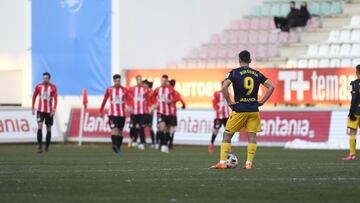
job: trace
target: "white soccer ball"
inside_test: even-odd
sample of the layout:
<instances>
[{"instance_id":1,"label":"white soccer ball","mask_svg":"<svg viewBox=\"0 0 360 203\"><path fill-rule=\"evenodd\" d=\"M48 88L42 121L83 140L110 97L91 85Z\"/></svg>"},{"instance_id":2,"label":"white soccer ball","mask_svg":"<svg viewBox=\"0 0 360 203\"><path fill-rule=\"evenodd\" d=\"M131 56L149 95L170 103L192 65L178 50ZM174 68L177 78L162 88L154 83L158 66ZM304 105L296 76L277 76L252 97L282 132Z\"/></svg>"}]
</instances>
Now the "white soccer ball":
<instances>
[{"instance_id":1,"label":"white soccer ball","mask_svg":"<svg viewBox=\"0 0 360 203\"><path fill-rule=\"evenodd\" d=\"M236 155L232 154L228 154L226 162L228 168L236 168L236 167L238 164L238 157L237 159Z\"/></svg>"}]
</instances>

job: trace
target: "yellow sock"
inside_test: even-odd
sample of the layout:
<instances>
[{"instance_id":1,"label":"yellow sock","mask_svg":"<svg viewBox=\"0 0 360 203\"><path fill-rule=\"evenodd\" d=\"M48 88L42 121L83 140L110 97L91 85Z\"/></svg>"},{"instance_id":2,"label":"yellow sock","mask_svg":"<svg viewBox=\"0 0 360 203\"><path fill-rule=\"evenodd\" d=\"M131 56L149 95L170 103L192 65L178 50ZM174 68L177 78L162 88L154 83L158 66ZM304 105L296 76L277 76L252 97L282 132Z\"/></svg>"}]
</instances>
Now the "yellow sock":
<instances>
[{"instance_id":1,"label":"yellow sock","mask_svg":"<svg viewBox=\"0 0 360 203\"><path fill-rule=\"evenodd\" d=\"M355 155L356 153L356 136L354 135L350 135L349 143L350 145L350 155Z\"/></svg>"},{"instance_id":2,"label":"yellow sock","mask_svg":"<svg viewBox=\"0 0 360 203\"><path fill-rule=\"evenodd\" d=\"M220 157L220 161L226 161L228 154L231 149L231 144L229 143L221 143L221 150Z\"/></svg>"},{"instance_id":3,"label":"yellow sock","mask_svg":"<svg viewBox=\"0 0 360 203\"><path fill-rule=\"evenodd\" d=\"M257 148L257 144L253 143L249 143L248 145L247 152L247 162L253 162Z\"/></svg>"}]
</instances>

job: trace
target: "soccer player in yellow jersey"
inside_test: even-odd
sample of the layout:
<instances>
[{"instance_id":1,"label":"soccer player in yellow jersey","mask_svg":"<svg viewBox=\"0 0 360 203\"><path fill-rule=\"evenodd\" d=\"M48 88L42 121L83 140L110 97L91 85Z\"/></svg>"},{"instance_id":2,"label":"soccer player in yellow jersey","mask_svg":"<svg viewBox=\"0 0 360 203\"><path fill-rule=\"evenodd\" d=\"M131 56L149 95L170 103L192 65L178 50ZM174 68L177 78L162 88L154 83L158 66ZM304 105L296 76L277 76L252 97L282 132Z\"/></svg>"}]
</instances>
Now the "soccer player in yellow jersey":
<instances>
[{"instance_id":1,"label":"soccer player in yellow jersey","mask_svg":"<svg viewBox=\"0 0 360 203\"><path fill-rule=\"evenodd\" d=\"M252 163L254 158L257 147L256 140L256 133L261 131L260 115L258 107L263 105L271 96L274 90L274 86L271 81L258 71L248 67L251 62L251 57L248 51L245 50L239 53L239 59L240 67L232 70L228 74L223 84L222 89L225 98L229 106L232 110L226 125L221 146L220 162L209 168L214 169L226 169L227 167L226 162L227 156L231 148L231 139L233 135L243 129L246 129L248 136L247 160L244 169L252 169L253 165ZM265 96L259 101L258 98L258 91L261 83L263 85L267 88ZM229 95L228 87L232 84L233 86L235 101L232 101Z\"/></svg>"},{"instance_id":2,"label":"soccer player in yellow jersey","mask_svg":"<svg viewBox=\"0 0 360 203\"><path fill-rule=\"evenodd\" d=\"M341 160L349 161L357 159L356 158L356 139L357 129L359 128L360 124L360 65L357 65L356 70L357 79L353 81L350 83L352 99L351 100L351 106L349 111L348 120L347 126L349 130L349 143L350 147L349 154Z\"/></svg>"}]
</instances>

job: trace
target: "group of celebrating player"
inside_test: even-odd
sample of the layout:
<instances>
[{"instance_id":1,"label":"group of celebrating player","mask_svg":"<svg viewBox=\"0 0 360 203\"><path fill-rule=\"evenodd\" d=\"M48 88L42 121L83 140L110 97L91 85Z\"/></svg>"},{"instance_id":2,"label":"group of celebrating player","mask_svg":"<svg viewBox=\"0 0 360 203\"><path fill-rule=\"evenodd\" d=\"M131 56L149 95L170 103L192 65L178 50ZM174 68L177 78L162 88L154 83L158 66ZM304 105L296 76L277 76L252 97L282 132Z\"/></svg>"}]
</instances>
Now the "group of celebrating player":
<instances>
[{"instance_id":1,"label":"group of celebrating player","mask_svg":"<svg viewBox=\"0 0 360 203\"><path fill-rule=\"evenodd\" d=\"M113 86L106 89L103 101L100 108L100 114L102 116L107 100L110 100L108 114L111 131L112 148L115 153L120 154L123 140L123 130L126 118L130 113L130 136L131 140L128 146L132 147L136 145L139 136L140 140L138 147L141 150L145 150L145 127L149 126L152 145L161 150L161 152L168 153L173 145L174 134L177 126L177 110L176 103L181 102L184 110L185 108L185 103L178 92L174 89L175 85L175 80L170 80L166 74L161 77L161 85L152 91L152 83L137 76L135 86L128 88L121 86L121 77L118 73L113 76ZM258 71L248 67L251 62L251 57L249 52L245 50L239 53L239 57L240 67L230 71L222 83L222 89L214 93L213 100L213 107L216 112L216 117L214 120L213 132L208 150L210 152L214 152L214 142L221 126L225 126L225 129L220 149L220 161L210 168L217 169L227 169L226 160L228 155L231 150L231 137L237 132L246 129L248 136L247 160L244 167L246 169L253 169L253 161L257 147L256 140L256 133L261 132L261 127L259 109L270 97L274 91L274 87L271 81ZM43 73L43 83L37 85L34 92L32 106L34 116L35 114L35 102L38 95L39 97L37 112L38 132L37 130L38 150L39 154L43 152L42 141L42 127L44 120L47 128L45 151L48 151L51 139L51 128L57 104L57 93L56 86L49 81L51 77L49 73ZM360 124L360 64L356 68L357 79L351 83L351 89L352 98L350 110L348 118L348 125L350 137L350 153L342 160L355 160L356 135L356 131ZM258 100L258 93L260 85L266 86L266 93L262 99ZM157 129L156 135L152 129L153 121L153 116L156 111ZM230 97L228 89L232 83L234 94L234 102Z\"/></svg>"},{"instance_id":2,"label":"group of celebrating player","mask_svg":"<svg viewBox=\"0 0 360 203\"><path fill-rule=\"evenodd\" d=\"M175 80L169 80L168 75L163 75L161 79L161 86L152 91L152 83L146 80L143 81L141 76L137 76L136 79L137 84L135 86L128 88L121 86L121 76L118 74L114 74L113 79L114 85L110 87L105 91L105 95L100 110L100 116L103 112L107 100L110 100L108 115L109 117L109 125L111 129L112 148L115 153L120 153L123 137L122 132L125 125L126 116L130 113L130 136L131 140L128 145L129 147L137 146L138 136L140 139L140 143L137 147L141 150L145 150L145 128L149 125L152 145L158 148L163 152L168 153L173 146L173 140L175 131L177 124L177 113L176 106L177 102L182 102L182 108L185 108L185 103L178 92L174 88L175 84ZM152 129L153 121L153 115L156 109L157 117L157 129L156 136Z\"/></svg>"},{"instance_id":3,"label":"group of celebrating player","mask_svg":"<svg viewBox=\"0 0 360 203\"><path fill-rule=\"evenodd\" d=\"M166 74L161 77L161 86L152 91L153 83L147 80L143 80L140 75L136 76L136 85L127 89L121 85L121 75L115 74L113 77L113 85L106 89L99 113L101 117L107 102L109 100L108 116L109 120L109 126L111 129L111 138L113 151L118 154L121 152L121 147L123 140L123 131L126 121L126 117L130 116L129 134L131 139L127 147L137 146L141 151L145 150L146 141L145 138L145 128L149 126L152 146L159 149L163 152L168 153L173 147L173 142L177 124L177 103L181 102L183 110L185 107L185 103L179 92L174 89L176 82L175 80L170 80ZM33 113L35 116L35 105L36 99L39 95L37 112L38 130L37 136L38 148L38 153L43 153L42 132L42 125L44 121L47 127L47 133L46 138L45 151L48 151L51 138L51 127L53 124L53 117L55 113L57 104L57 90L55 85L50 82L51 75L47 72L43 74L43 82L36 86L33 96L32 105ZM157 117L157 132L155 134L152 128L153 124L153 115L156 111ZM138 138L140 138L140 145L137 144Z\"/></svg>"}]
</instances>

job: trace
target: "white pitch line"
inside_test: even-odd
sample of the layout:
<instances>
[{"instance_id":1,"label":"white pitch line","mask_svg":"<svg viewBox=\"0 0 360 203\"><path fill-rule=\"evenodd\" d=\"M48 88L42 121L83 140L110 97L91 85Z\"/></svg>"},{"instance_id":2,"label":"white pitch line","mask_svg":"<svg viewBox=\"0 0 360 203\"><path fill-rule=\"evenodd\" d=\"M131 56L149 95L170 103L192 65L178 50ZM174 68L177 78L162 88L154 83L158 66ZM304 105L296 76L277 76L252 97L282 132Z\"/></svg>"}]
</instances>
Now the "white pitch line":
<instances>
[{"instance_id":1,"label":"white pitch line","mask_svg":"<svg viewBox=\"0 0 360 203\"><path fill-rule=\"evenodd\" d=\"M161 169L109 169L89 170L47 170L35 169L16 171L0 171L0 174L15 174L17 173L26 171L27 172L45 173L49 172L50 173L96 173L115 172L142 172L161 171L180 171L199 170L208 170L205 168L196 168L198 169L190 168L165 168Z\"/></svg>"},{"instance_id":2,"label":"white pitch line","mask_svg":"<svg viewBox=\"0 0 360 203\"><path fill-rule=\"evenodd\" d=\"M223 180L230 181L236 181L234 182L241 181L249 181L274 182L325 182L333 182L333 181L337 182L350 181L360 181L360 178L353 178L355 177L350 178L334 177L332 178L328 177L308 178L304 177L300 178L260 178L255 177L251 178L227 178ZM180 178L158 178L154 179L146 179L146 181L185 181L183 180L189 181L188 179ZM218 178L191 178L191 181L217 181L220 179Z\"/></svg>"}]
</instances>

